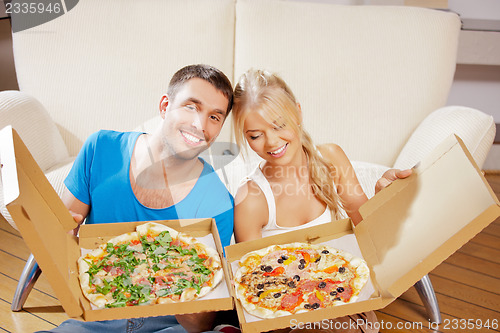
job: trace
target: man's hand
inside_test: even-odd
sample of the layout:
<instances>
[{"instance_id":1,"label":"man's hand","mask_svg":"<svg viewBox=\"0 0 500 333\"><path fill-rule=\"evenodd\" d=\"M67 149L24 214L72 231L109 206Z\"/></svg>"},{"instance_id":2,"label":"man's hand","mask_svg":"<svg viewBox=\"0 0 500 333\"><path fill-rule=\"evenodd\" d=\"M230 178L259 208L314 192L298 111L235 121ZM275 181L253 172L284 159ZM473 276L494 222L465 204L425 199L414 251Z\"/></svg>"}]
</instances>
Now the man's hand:
<instances>
[{"instance_id":1,"label":"man's hand","mask_svg":"<svg viewBox=\"0 0 500 333\"><path fill-rule=\"evenodd\" d=\"M375 186L375 193L377 193L381 190L389 185L394 181L397 179L402 179L407 177L411 175L412 173L412 169L401 170L397 169L388 169L377 182Z\"/></svg>"},{"instance_id":2,"label":"man's hand","mask_svg":"<svg viewBox=\"0 0 500 333\"><path fill-rule=\"evenodd\" d=\"M184 314L175 316L177 320L183 327L186 331L190 333L208 331L212 329L216 314L216 312L201 312L203 313Z\"/></svg>"},{"instance_id":3,"label":"man's hand","mask_svg":"<svg viewBox=\"0 0 500 333\"><path fill-rule=\"evenodd\" d=\"M78 234L79 229L82 223L84 218L83 215L76 213L70 210L71 211L69 211L73 218L76 223L78 224L76 228L68 232L71 235L77 236Z\"/></svg>"}]
</instances>

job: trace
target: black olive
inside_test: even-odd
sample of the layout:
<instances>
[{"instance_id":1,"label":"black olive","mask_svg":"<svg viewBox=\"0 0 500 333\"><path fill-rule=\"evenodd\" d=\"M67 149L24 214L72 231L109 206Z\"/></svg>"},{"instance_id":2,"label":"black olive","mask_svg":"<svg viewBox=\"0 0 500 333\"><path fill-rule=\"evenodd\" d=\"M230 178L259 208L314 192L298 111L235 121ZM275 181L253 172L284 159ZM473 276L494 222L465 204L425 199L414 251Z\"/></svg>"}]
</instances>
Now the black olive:
<instances>
[{"instance_id":1,"label":"black olive","mask_svg":"<svg viewBox=\"0 0 500 333\"><path fill-rule=\"evenodd\" d=\"M326 282L323 281L318 284L318 288L320 288L321 289L326 287Z\"/></svg>"},{"instance_id":2,"label":"black olive","mask_svg":"<svg viewBox=\"0 0 500 333\"><path fill-rule=\"evenodd\" d=\"M345 289L342 287L338 287L337 290L338 293L340 293L344 292Z\"/></svg>"},{"instance_id":3,"label":"black olive","mask_svg":"<svg viewBox=\"0 0 500 333\"><path fill-rule=\"evenodd\" d=\"M282 254L281 259L286 260L288 259L288 256L284 255L283 256Z\"/></svg>"},{"instance_id":4,"label":"black olive","mask_svg":"<svg viewBox=\"0 0 500 333\"><path fill-rule=\"evenodd\" d=\"M305 265L301 263L301 264L298 265L298 269L301 270L303 270L305 267Z\"/></svg>"},{"instance_id":5,"label":"black olive","mask_svg":"<svg viewBox=\"0 0 500 333\"><path fill-rule=\"evenodd\" d=\"M333 296L337 295L337 291L332 291L331 290L330 295Z\"/></svg>"},{"instance_id":6,"label":"black olive","mask_svg":"<svg viewBox=\"0 0 500 333\"><path fill-rule=\"evenodd\" d=\"M300 259L299 263L300 261L300 263L305 265L306 263L305 259Z\"/></svg>"},{"instance_id":7,"label":"black olive","mask_svg":"<svg viewBox=\"0 0 500 333\"><path fill-rule=\"evenodd\" d=\"M257 286L257 289L263 289L264 288L264 284L260 283L261 284L257 284L256 288Z\"/></svg>"},{"instance_id":8,"label":"black olive","mask_svg":"<svg viewBox=\"0 0 500 333\"><path fill-rule=\"evenodd\" d=\"M330 252L328 250L324 250L320 253L324 254L328 254Z\"/></svg>"},{"instance_id":9,"label":"black olive","mask_svg":"<svg viewBox=\"0 0 500 333\"><path fill-rule=\"evenodd\" d=\"M300 281L300 276L299 275L295 275L293 278L294 280L299 281Z\"/></svg>"},{"instance_id":10,"label":"black olive","mask_svg":"<svg viewBox=\"0 0 500 333\"><path fill-rule=\"evenodd\" d=\"M262 271L265 271L266 266L265 265L261 265L260 268Z\"/></svg>"},{"instance_id":11,"label":"black olive","mask_svg":"<svg viewBox=\"0 0 500 333\"><path fill-rule=\"evenodd\" d=\"M335 299L334 297L334 301L341 301L341 298L340 297L336 297Z\"/></svg>"},{"instance_id":12,"label":"black olive","mask_svg":"<svg viewBox=\"0 0 500 333\"><path fill-rule=\"evenodd\" d=\"M263 292L262 289L260 292L259 290L257 294L256 294L258 298Z\"/></svg>"},{"instance_id":13,"label":"black olive","mask_svg":"<svg viewBox=\"0 0 500 333\"><path fill-rule=\"evenodd\" d=\"M283 259L281 258L280 258L276 261L280 264L284 263L283 262Z\"/></svg>"},{"instance_id":14,"label":"black olive","mask_svg":"<svg viewBox=\"0 0 500 333\"><path fill-rule=\"evenodd\" d=\"M276 293L272 296L274 296L274 298L279 298L281 295L281 293Z\"/></svg>"},{"instance_id":15,"label":"black olive","mask_svg":"<svg viewBox=\"0 0 500 333\"><path fill-rule=\"evenodd\" d=\"M258 274L258 272L252 272L253 276L254 275Z\"/></svg>"},{"instance_id":16,"label":"black olive","mask_svg":"<svg viewBox=\"0 0 500 333\"><path fill-rule=\"evenodd\" d=\"M310 309L311 307L311 305L307 303L304 305L305 310L306 309Z\"/></svg>"},{"instance_id":17,"label":"black olive","mask_svg":"<svg viewBox=\"0 0 500 333\"><path fill-rule=\"evenodd\" d=\"M316 263L320 261L321 257L317 257L315 261Z\"/></svg>"},{"instance_id":18,"label":"black olive","mask_svg":"<svg viewBox=\"0 0 500 333\"><path fill-rule=\"evenodd\" d=\"M316 309L320 307L320 304L318 303L313 303L311 306L312 309Z\"/></svg>"},{"instance_id":19,"label":"black olive","mask_svg":"<svg viewBox=\"0 0 500 333\"><path fill-rule=\"evenodd\" d=\"M344 273L346 269L344 268L346 267L340 267L338 271L340 272L338 273Z\"/></svg>"},{"instance_id":20,"label":"black olive","mask_svg":"<svg viewBox=\"0 0 500 333\"><path fill-rule=\"evenodd\" d=\"M292 281L288 283L288 286L291 288L295 288L296 286L296 284Z\"/></svg>"},{"instance_id":21,"label":"black olive","mask_svg":"<svg viewBox=\"0 0 500 333\"><path fill-rule=\"evenodd\" d=\"M273 271L273 270L272 266L266 266L264 270L269 273Z\"/></svg>"}]
</instances>

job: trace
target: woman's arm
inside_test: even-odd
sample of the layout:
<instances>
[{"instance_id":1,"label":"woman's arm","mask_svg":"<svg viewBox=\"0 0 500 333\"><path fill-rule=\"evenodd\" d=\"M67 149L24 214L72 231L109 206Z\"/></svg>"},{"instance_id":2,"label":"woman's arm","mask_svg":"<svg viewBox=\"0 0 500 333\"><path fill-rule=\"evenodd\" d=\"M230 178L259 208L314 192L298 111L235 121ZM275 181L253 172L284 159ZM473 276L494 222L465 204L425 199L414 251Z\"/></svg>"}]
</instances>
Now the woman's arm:
<instances>
[{"instance_id":1,"label":"woman's arm","mask_svg":"<svg viewBox=\"0 0 500 333\"><path fill-rule=\"evenodd\" d=\"M355 225L356 225L363 219L359 213L359 207L367 201L368 199L359 182L351 163L341 147L335 144L326 144L318 147L322 155L326 159L335 167L336 173L333 180L337 188L337 192L342 200L344 205L344 209Z\"/></svg>"},{"instance_id":2,"label":"woman's arm","mask_svg":"<svg viewBox=\"0 0 500 333\"><path fill-rule=\"evenodd\" d=\"M238 189L235 197L234 220L234 233L236 243L262 238L262 228L267 224L268 218L268 208L266 198L258 186L254 182L249 181Z\"/></svg>"}]
</instances>

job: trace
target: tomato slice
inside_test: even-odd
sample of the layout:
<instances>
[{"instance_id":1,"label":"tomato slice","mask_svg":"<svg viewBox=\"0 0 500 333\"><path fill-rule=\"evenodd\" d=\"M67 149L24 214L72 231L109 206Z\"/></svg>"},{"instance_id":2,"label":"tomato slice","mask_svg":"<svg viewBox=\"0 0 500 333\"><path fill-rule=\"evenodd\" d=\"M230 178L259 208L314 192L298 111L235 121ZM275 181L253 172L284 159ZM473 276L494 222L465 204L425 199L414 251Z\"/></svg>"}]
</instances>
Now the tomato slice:
<instances>
[{"instance_id":1,"label":"tomato slice","mask_svg":"<svg viewBox=\"0 0 500 333\"><path fill-rule=\"evenodd\" d=\"M280 266L276 268L272 271L270 272L266 272L262 275L267 276L277 276L283 274L285 271L284 267Z\"/></svg>"},{"instance_id":2,"label":"tomato slice","mask_svg":"<svg viewBox=\"0 0 500 333\"><path fill-rule=\"evenodd\" d=\"M308 264L311 260L310 254L304 251L296 251L296 252L301 254Z\"/></svg>"},{"instance_id":3,"label":"tomato slice","mask_svg":"<svg viewBox=\"0 0 500 333\"><path fill-rule=\"evenodd\" d=\"M335 265L333 266L331 266L323 270L323 272L330 274L335 272L338 271L338 267Z\"/></svg>"}]
</instances>

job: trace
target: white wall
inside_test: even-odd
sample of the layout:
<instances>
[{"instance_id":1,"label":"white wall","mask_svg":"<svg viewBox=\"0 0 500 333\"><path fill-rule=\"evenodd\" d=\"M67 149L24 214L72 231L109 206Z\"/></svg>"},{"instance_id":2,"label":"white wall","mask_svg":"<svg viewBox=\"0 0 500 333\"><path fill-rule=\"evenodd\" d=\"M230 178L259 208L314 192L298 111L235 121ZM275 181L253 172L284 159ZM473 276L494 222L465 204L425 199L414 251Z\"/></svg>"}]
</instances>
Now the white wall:
<instances>
[{"instance_id":1,"label":"white wall","mask_svg":"<svg viewBox=\"0 0 500 333\"><path fill-rule=\"evenodd\" d=\"M453 11L459 13L462 17L471 19L494 20L500 20L500 1L496 0L448 0L448 8Z\"/></svg>"},{"instance_id":2,"label":"white wall","mask_svg":"<svg viewBox=\"0 0 500 333\"><path fill-rule=\"evenodd\" d=\"M493 116L496 123L500 125L500 66L476 65L458 65L457 68L454 81L447 104L450 105L461 105L473 107ZM449 9L460 14L464 20L483 20L500 21L500 1L496 0L448 0ZM489 170L500 170L500 144L494 144L482 169ZM493 25L498 28L498 22Z\"/></svg>"}]
</instances>

